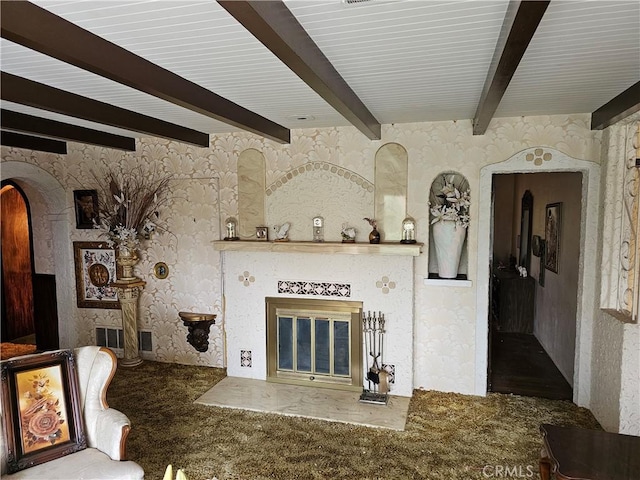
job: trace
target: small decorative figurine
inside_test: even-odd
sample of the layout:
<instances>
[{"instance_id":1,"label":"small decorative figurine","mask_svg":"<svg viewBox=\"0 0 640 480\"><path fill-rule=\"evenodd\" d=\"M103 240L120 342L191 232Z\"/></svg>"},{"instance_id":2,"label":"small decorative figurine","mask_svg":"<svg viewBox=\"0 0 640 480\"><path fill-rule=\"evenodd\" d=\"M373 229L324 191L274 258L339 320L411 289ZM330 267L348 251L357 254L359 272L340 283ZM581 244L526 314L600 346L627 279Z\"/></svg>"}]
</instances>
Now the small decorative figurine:
<instances>
[{"instance_id":1,"label":"small decorative figurine","mask_svg":"<svg viewBox=\"0 0 640 480\"><path fill-rule=\"evenodd\" d=\"M402 238L400 243L407 244L411 244L416 243L415 234L415 220L409 216L403 220L402 225Z\"/></svg>"},{"instance_id":2,"label":"small decorative figurine","mask_svg":"<svg viewBox=\"0 0 640 480\"><path fill-rule=\"evenodd\" d=\"M377 227L377 221L374 219L365 217L364 220L365 220L369 223L372 228L372 230L369 235L369 242L372 244L379 244L381 239L380 233L378 232Z\"/></svg>"},{"instance_id":3,"label":"small decorative figurine","mask_svg":"<svg viewBox=\"0 0 640 480\"><path fill-rule=\"evenodd\" d=\"M229 241L234 241L239 240L237 233L237 221L234 217L230 217L225 220L226 233L227 234L224 240Z\"/></svg>"},{"instance_id":4,"label":"small decorative figurine","mask_svg":"<svg viewBox=\"0 0 640 480\"><path fill-rule=\"evenodd\" d=\"M352 227L350 227L345 223L342 227L341 233L342 239L342 243L355 243L356 229Z\"/></svg>"},{"instance_id":5,"label":"small decorative figurine","mask_svg":"<svg viewBox=\"0 0 640 480\"><path fill-rule=\"evenodd\" d=\"M324 242L324 218L321 216L317 216L313 218L313 242Z\"/></svg>"},{"instance_id":6,"label":"small decorative figurine","mask_svg":"<svg viewBox=\"0 0 640 480\"><path fill-rule=\"evenodd\" d=\"M287 222L281 225L277 225L273 227L275 232L276 237L274 241L279 242L284 242L289 241L288 237L288 233L290 226L290 224L291 223Z\"/></svg>"}]
</instances>

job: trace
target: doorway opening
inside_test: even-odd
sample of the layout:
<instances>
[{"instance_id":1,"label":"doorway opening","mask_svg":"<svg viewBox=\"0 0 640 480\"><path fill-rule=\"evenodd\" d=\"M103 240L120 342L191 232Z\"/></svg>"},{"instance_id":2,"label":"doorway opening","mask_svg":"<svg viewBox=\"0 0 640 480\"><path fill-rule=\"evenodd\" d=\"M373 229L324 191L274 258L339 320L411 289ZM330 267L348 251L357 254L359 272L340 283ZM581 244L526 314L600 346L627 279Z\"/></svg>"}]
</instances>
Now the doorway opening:
<instances>
[{"instance_id":1,"label":"doorway opening","mask_svg":"<svg viewBox=\"0 0 640 480\"><path fill-rule=\"evenodd\" d=\"M34 311L33 270L33 257L29 203L22 189L12 182L3 182L0 192L1 216L2 220L1 225L0 252L2 276L2 357L33 353L36 349L36 337Z\"/></svg>"},{"instance_id":2,"label":"doorway opening","mask_svg":"<svg viewBox=\"0 0 640 480\"><path fill-rule=\"evenodd\" d=\"M28 354L37 351L54 350L59 348L58 318L55 274L37 273L37 263L34 252L34 235L32 227L32 211L27 190L14 180L9 179L2 182L1 189L2 220L1 225L1 245L0 249L2 284L2 359L10 358L14 356Z\"/></svg>"},{"instance_id":3,"label":"doorway opening","mask_svg":"<svg viewBox=\"0 0 640 480\"><path fill-rule=\"evenodd\" d=\"M488 391L558 399L573 399L574 366L576 354L576 327L580 249L580 233L582 202L582 174L578 172L550 172L540 173L496 174L491 181L493 194L489 316L489 366ZM549 231L549 211L556 215L561 210L562 216L558 219L558 231L552 235Z\"/></svg>"}]
</instances>

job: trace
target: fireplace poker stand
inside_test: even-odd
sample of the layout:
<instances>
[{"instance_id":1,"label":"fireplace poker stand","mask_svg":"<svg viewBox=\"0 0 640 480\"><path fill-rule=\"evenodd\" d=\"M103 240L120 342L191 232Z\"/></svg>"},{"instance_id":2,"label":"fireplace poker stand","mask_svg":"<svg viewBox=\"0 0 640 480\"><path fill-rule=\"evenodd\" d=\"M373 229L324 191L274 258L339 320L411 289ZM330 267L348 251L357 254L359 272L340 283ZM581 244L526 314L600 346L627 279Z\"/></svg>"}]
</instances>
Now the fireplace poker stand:
<instances>
[{"instance_id":1,"label":"fireplace poker stand","mask_svg":"<svg viewBox=\"0 0 640 480\"><path fill-rule=\"evenodd\" d=\"M389 382L388 381L388 372L382 368L383 364L382 362L384 346L385 320L384 315L380 312L372 314L369 310L366 315L362 313L362 324L365 349L367 353L367 365L366 376L368 385L368 389L363 389L359 402L386 405L388 401Z\"/></svg>"}]
</instances>

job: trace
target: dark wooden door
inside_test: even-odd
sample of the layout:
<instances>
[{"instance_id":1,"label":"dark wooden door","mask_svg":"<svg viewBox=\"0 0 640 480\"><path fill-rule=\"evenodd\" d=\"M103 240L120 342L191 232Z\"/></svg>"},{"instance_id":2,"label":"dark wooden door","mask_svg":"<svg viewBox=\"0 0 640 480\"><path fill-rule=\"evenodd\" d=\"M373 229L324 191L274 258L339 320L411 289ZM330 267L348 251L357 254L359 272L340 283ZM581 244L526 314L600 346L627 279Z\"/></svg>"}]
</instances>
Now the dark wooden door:
<instances>
[{"instance_id":1,"label":"dark wooden door","mask_svg":"<svg viewBox=\"0 0 640 480\"><path fill-rule=\"evenodd\" d=\"M2 294L3 304L2 315L3 332L6 336L2 341L9 341L35 333L33 298L33 270L28 205L22 192L17 186L7 184L2 187L0 195L1 213L0 232L0 253L2 260Z\"/></svg>"}]
</instances>

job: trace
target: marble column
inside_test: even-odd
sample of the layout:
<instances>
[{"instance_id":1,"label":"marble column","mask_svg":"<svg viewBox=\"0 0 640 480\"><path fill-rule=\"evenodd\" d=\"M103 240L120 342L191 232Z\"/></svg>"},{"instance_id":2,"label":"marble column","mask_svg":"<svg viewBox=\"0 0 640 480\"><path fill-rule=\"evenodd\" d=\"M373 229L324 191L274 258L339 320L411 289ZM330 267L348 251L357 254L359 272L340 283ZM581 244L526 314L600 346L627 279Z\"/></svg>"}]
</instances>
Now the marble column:
<instances>
[{"instance_id":1,"label":"marble column","mask_svg":"<svg viewBox=\"0 0 640 480\"><path fill-rule=\"evenodd\" d=\"M147 283L141 280L137 280L132 282L117 281L111 284L116 290L121 305L124 339L124 358L120 360L120 365L124 367L133 367L141 364L142 360L139 355L138 334L138 302L139 294Z\"/></svg>"}]
</instances>

